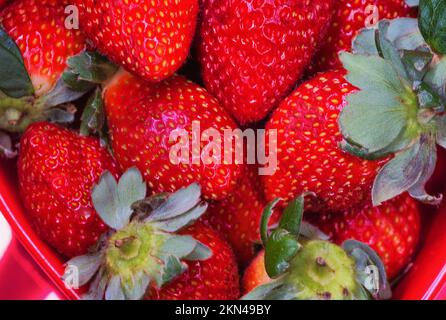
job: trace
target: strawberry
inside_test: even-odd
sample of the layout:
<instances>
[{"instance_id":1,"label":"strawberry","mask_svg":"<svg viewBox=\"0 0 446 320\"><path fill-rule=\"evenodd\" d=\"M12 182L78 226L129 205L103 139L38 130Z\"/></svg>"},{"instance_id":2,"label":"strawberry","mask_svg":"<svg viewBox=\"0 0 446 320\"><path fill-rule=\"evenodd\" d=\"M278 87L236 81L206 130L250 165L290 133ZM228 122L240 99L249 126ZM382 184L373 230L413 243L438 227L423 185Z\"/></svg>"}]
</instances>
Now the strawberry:
<instances>
[{"instance_id":1,"label":"strawberry","mask_svg":"<svg viewBox=\"0 0 446 320\"><path fill-rule=\"evenodd\" d=\"M310 232L307 224L302 223L302 219L304 204L304 196L299 196L287 206L277 227L267 232L268 220L279 200L275 200L266 207L262 220L261 231L262 241L265 248L245 271L243 282L244 290L249 292L241 299L248 300L343 300L387 299L391 297L390 286L387 281L383 264L375 252L365 244L352 240L344 241L342 247L319 238ZM379 286L371 286L370 281L364 276L365 266L374 267L379 280Z\"/></svg>"},{"instance_id":2,"label":"strawberry","mask_svg":"<svg viewBox=\"0 0 446 320\"><path fill-rule=\"evenodd\" d=\"M352 42L360 30L371 25L366 24L377 23L377 20L386 19L392 19L398 17L407 17L413 14L413 10L408 7L404 0L338 0L334 9L335 13L329 28L329 34L325 39L322 46L316 55L311 69L312 73L324 71L341 67L342 65L338 57L338 53L342 51L350 51Z\"/></svg>"},{"instance_id":3,"label":"strawberry","mask_svg":"<svg viewBox=\"0 0 446 320\"><path fill-rule=\"evenodd\" d=\"M10 0L0 0L0 9L6 5L9 1Z\"/></svg>"},{"instance_id":4,"label":"strawberry","mask_svg":"<svg viewBox=\"0 0 446 320\"><path fill-rule=\"evenodd\" d=\"M244 272L242 280L242 285L243 293L246 294L250 292L260 285L266 284L272 281L272 280L268 275L266 271L264 263L265 257L265 250L261 250L257 255L251 262Z\"/></svg>"},{"instance_id":5,"label":"strawberry","mask_svg":"<svg viewBox=\"0 0 446 320\"><path fill-rule=\"evenodd\" d=\"M236 164L225 164L221 154L221 164L208 164L203 161L207 145L203 141L193 142L197 138L203 140L203 134L208 129L212 128L222 135L225 129L233 130L237 128L235 123L215 99L203 89L180 76L175 76L158 84L147 84L123 70L114 78L104 90L104 102L110 133L112 145L116 158L123 169L136 166L142 171L149 186L153 192L171 192L196 181L202 186L205 199L221 199L227 196L233 190L240 175L241 167ZM181 132L182 129L185 137L171 139L173 134ZM187 151L175 149L180 141ZM171 156L180 158L172 162ZM197 145L201 146L200 150L195 149Z\"/></svg>"},{"instance_id":6,"label":"strawberry","mask_svg":"<svg viewBox=\"0 0 446 320\"><path fill-rule=\"evenodd\" d=\"M123 1L119 3L109 0L77 0L73 2L79 7L81 28L97 49L115 63L125 68L129 71L149 81L158 81L168 78L182 65L188 55L190 45L192 41L195 29L198 12L198 0L179 0L175 1L153 0L144 0L136 2Z\"/></svg>"},{"instance_id":7,"label":"strawberry","mask_svg":"<svg viewBox=\"0 0 446 320\"><path fill-rule=\"evenodd\" d=\"M157 290L152 290L146 295L146 299L153 300L235 300L240 297L239 290L239 281L238 270L234 255L230 246L223 240L219 234L202 224L196 223L182 232L182 234L189 235L209 247L214 254L208 259L204 261L187 261L188 270L170 283Z\"/></svg>"},{"instance_id":8,"label":"strawberry","mask_svg":"<svg viewBox=\"0 0 446 320\"><path fill-rule=\"evenodd\" d=\"M97 140L89 137L83 137L57 125L42 122L31 125L22 136L18 164L18 175L21 196L29 218L42 238L63 255L69 257L86 253L88 248L95 243L100 235L107 229L95 212L90 197L90 190L97 181L104 170L110 170L116 177L119 172L116 164L106 149L102 148Z\"/></svg>"},{"instance_id":9,"label":"strawberry","mask_svg":"<svg viewBox=\"0 0 446 320\"><path fill-rule=\"evenodd\" d=\"M72 109L66 103L73 101L84 94L86 90L72 91L62 78L65 71L69 69L67 64L71 58L83 53L86 48L86 42L82 33L78 30L69 29L65 27L65 7L71 2L67 0L18 0L12 2L0 12L0 54L2 58L0 64L0 78L5 80L0 81L0 128L10 132L23 132L30 123L51 119L55 121L65 122L73 120ZM57 105L61 108L54 109Z\"/></svg>"},{"instance_id":10,"label":"strawberry","mask_svg":"<svg viewBox=\"0 0 446 320\"><path fill-rule=\"evenodd\" d=\"M407 267L416 249L419 242L421 229L420 224L420 212L416 202L412 198L407 195L402 195L377 207L373 207L369 205L360 210L349 210L342 213L330 213L308 216L308 221L318 227L324 232L330 236L331 240L339 244L349 239L354 239L365 243L375 250L381 258L384 264L389 279L393 279L402 271Z\"/></svg>"},{"instance_id":11,"label":"strawberry","mask_svg":"<svg viewBox=\"0 0 446 320\"><path fill-rule=\"evenodd\" d=\"M339 116L339 127L343 137L342 148L351 154L363 159L390 159L379 171L374 180L372 190L372 204L376 206L406 192L414 198L428 204L439 205L442 200L442 195L431 195L426 190L426 186L435 171L438 156L437 147L446 148L446 116L444 115L446 78L442 76L444 73L446 48L443 35L437 32L444 22L442 15L446 7L433 5L431 1L421 1L419 7L419 19L403 18L380 21L375 28L362 30L353 42L352 53L342 52L340 58L347 72L346 79L359 90L349 93L347 101Z\"/></svg>"},{"instance_id":12,"label":"strawberry","mask_svg":"<svg viewBox=\"0 0 446 320\"><path fill-rule=\"evenodd\" d=\"M76 55L86 48L85 39L82 33L78 30L70 30L66 28L64 24L66 15L64 14L65 6L69 4L69 1L63 0L46 0L42 1L28 0L18 0L6 8L1 14L0 21L4 29L12 38L16 43L22 54L26 68L30 76L37 97L47 93L52 89L67 67L66 63L69 57Z\"/></svg>"},{"instance_id":13,"label":"strawberry","mask_svg":"<svg viewBox=\"0 0 446 320\"><path fill-rule=\"evenodd\" d=\"M69 282L70 272L74 266L79 270L79 284L84 285L90 281L88 295L84 298L113 300L136 299L233 299L239 298L239 284L238 271L235 258L229 245L213 230L199 223L193 223L207 210L207 204L200 200L200 188L198 184L193 184L172 194L159 194L146 198L147 187L140 172L135 168L131 168L123 174L118 183L109 172L104 173L99 182L92 190L92 197L95 208L105 223L110 227L110 231L102 237L96 249L88 254L74 258L68 262L64 280Z\"/></svg>"},{"instance_id":14,"label":"strawberry","mask_svg":"<svg viewBox=\"0 0 446 320\"><path fill-rule=\"evenodd\" d=\"M347 102L346 97L357 90L344 79L345 71L331 71L317 76L299 87L286 99L280 105L266 125L266 130L276 130L278 143L277 156L277 171L272 175L262 177L266 197L268 201L278 197L288 201L302 192L311 191L317 194L317 199L309 199L307 209L315 211L342 211L352 207L360 206L370 198L370 192L374 178L383 161L378 162L363 160L343 152L338 145L343 140L337 124L339 113Z\"/></svg>"},{"instance_id":15,"label":"strawberry","mask_svg":"<svg viewBox=\"0 0 446 320\"><path fill-rule=\"evenodd\" d=\"M273 2L262 0L257 1L239 0L230 1L215 0L203 2L203 16L199 31L199 59L201 63L203 79L206 87L241 124L245 124L261 120L291 91L310 61L327 27L332 14L334 1L282 0Z\"/></svg>"},{"instance_id":16,"label":"strawberry","mask_svg":"<svg viewBox=\"0 0 446 320\"><path fill-rule=\"evenodd\" d=\"M259 183L259 179L256 166L250 165L244 172L235 190L226 199L216 202L210 204L208 212L203 218L206 223L215 229L221 234L226 237L232 246L237 257L241 265L245 265L256 255L256 247L260 242L260 235L259 231L260 221L263 210L267 203L264 199ZM277 214L270 222L273 223L277 222Z\"/></svg>"}]
</instances>

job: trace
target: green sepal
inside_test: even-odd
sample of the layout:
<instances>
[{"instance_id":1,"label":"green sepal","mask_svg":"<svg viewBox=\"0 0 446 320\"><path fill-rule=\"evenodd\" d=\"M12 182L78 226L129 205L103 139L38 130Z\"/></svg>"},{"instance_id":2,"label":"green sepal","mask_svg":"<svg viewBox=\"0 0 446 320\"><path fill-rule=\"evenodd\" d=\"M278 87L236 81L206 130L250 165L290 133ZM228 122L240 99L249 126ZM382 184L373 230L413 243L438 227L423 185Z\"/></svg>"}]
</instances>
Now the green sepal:
<instances>
[{"instance_id":1,"label":"green sepal","mask_svg":"<svg viewBox=\"0 0 446 320\"><path fill-rule=\"evenodd\" d=\"M284 278L279 278L268 283L258 286L248 293L246 295L242 296L240 300L294 300L298 295L297 289L292 285L285 283Z\"/></svg>"},{"instance_id":2,"label":"green sepal","mask_svg":"<svg viewBox=\"0 0 446 320\"><path fill-rule=\"evenodd\" d=\"M125 300L125 298L124 287L122 283L121 278L119 275L113 275L109 281L107 287L105 291L105 300Z\"/></svg>"},{"instance_id":3,"label":"green sepal","mask_svg":"<svg viewBox=\"0 0 446 320\"><path fill-rule=\"evenodd\" d=\"M388 282L384 265L380 258L373 249L372 249L367 245L361 242L354 240L347 240L342 244L342 248L355 260L356 264L357 279L373 298L383 300L390 299L392 295L390 284ZM366 298L366 294L362 293L359 298ZM372 274L378 271L378 275Z\"/></svg>"},{"instance_id":4,"label":"green sepal","mask_svg":"<svg viewBox=\"0 0 446 320\"><path fill-rule=\"evenodd\" d=\"M433 58L432 53L424 51L407 50L403 50L401 59L406 71L409 78L413 81L422 81L428 70L430 64Z\"/></svg>"},{"instance_id":5,"label":"green sepal","mask_svg":"<svg viewBox=\"0 0 446 320\"><path fill-rule=\"evenodd\" d=\"M276 278L286 272L290 266L289 263L296 255L301 246L297 241L297 237L291 234L286 230L278 228L272 231L265 246L265 267L266 271L270 278Z\"/></svg>"},{"instance_id":6,"label":"green sepal","mask_svg":"<svg viewBox=\"0 0 446 320\"><path fill-rule=\"evenodd\" d=\"M432 204L437 204L441 201L442 197L435 197L427 194L424 189L424 185L428 180L432 174L436 163L436 151L435 142L432 137L423 135L414 145L398 154L380 170L375 180L372 190L372 200L374 207L407 191L414 197L424 202Z\"/></svg>"},{"instance_id":7,"label":"green sepal","mask_svg":"<svg viewBox=\"0 0 446 320\"><path fill-rule=\"evenodd\" d=\"M105 115L102 97L102 90L98 87L93 93L88 100L81 117L80 134L84 136L88 136L92 134L98 134L103 144L108 145L108 130Z\"/></svg>"},{"instance_id":8,"label":"green sepal","mask_svg":"<svg viewBox=\"0 0 446 320\"><path fill-rule=\"evenodd\" d=\"M423 81L430 85L431 88L435 89L437 93L441 96L443 100L443 104L446 103L446 57L441 57L439 61L434 64L427 73Z\"/></svg>"},{"instance_id":9,"label":"green sepal","mask_svg":"<svg viewBox=\"0 0 446 320\"><path fill-rule=\"evenodd\" d=\"M440 95L426 83L421 82L416 89L418 100L418 106L422 109L434 109L433 116L444 111L444 107L442 103Z\"/></svg>"},{"instance_id":10,"label":"green sepal","mask_svg":"<svg viewBox=\"0 0 446 320\"><path fill-rule=\"evenodd\" d=\"M446 0L420 0L419 9L419 27L424 38L428 44L429 44L433 51L441 55L446 54Z\"/></svg>"},{"instance_id":11,"label":"green sepal","mask_svg":"<svg viewBox=\"0 0 446 320\"><path fill-rule=\"evenodd\" d=\"M442 115L444 116L438 117L437 122L437 129L438 127L437 133L436 140L439 145L443 148L446 149L446 115Z\"/></svg>"},{"instance_id":12,"label":"green sepal","mask_svg":"<svg viewBox=\"0 0 446 320\"><path fill-rule=\"evenodd\" d=\"M286 208L284 210L281 218L279 224L279 228L283 229L287 231L292 235L298 237L299 235L303 216L304 204L304 199L305 195L301 195L296 198L290 201Z\"/></svg>"},{"instance_id":13,"label":"green sepal","mask_svg":"<svg viewBox=\"0 0 446 320\"><path fill-rule=\"evenodd\" d=\"M17 151L14 145L13 147L13 143L10 135L1 131L0 132L0 156L2 156L8 159L12 159L15 158L18 154L18 149Z\"/></svg>"},{"instance_id":14,"label":"green sepal","mask_svg":"<svg viewBox=\"0 0 446 320\"><path fill-rule=\"evenodd\" d=\"M72 270L70 269L75 268L79 277L78 280L78 285L82 286L88 283L94 276L98 271L101 265L102 260L104 255L103 251L98 251L98 252L76 257L70 260L66 264L67 270ZM67 273L64 273L62 279L65 281L67 278Z\"/></svg>"},{"instance_id":15,"label":"green sepal","mask_svg":"<svg viewBox=\"0 0 446 320\"><path fill-rule=\"evenodd\" d=\"M269 235L268 234L268 224L271 217L274 211L273 211L275 207L281 200L280 198L276 198L268 204L267 205L264 209L261 218L260 231L261 239L265 247L268 240Z\"/></svg>"},{"instance_id":16,"label":"green sepal","mask_svg":"<svg viewBox=\"0 0 446 320\"><path fill-rule=\"evenodd\" d=\"M141 300L144 296L150 283L151 279L149 275L142 271L136 274L130 282L123 282L123 290L126 300Z\"/></svg>"},{"instance_id":17,"label":"green sepal","mask_svg":"<svg viewBox=\"0 0 446 320\"><path fill-rule=\"evenodd\" d=\"M93 187L92 192L92 200L95 208L102 220L110 227L116 230L119 230L123 228L129 223L132 212L131 205L135 202L142 199L146 196L147 189L146 184L143 180L142 176L138 169L134 168L130 168L123 174L118 183L111 173L107 171L101 176L98 184Z\"/></svg>"},{"instance_id":18,"label":"green sepal","mask_svg":"<svg viewBox=\"0 0 446 320\"><path fill-rule=\"evenodd\" d=\"M67 63L68 67L66 71L63 73L62 78L67 85L74 90L82 92L88 91L95 87L96 85L101 84L108 80L118 69L115 65L111 63L103 56L102 56L96 52L85 51L68 59Z\"/></svg>"},{"instance_id":19,"label":"green sepal","mask_svg":"<svg viewBox=\"0 0 446 320\"><path fill-rule=\"evenodd\" d=\"M327 241L331 238L328 235L323 232L317 227L305 221L302 221L299 232L301 236L307 239L312 240L320 240Z\"/></svg>"},{"instance_id":20,"label":"green sepal","mask_svg":"<svg viewBox=\"0 0 446 320\"><path fill-rule=\"evenodd\" d=\"M419 0L405 0L405 3L410 7L418 7L419 5Z\"/></svg>"},{"instance_id":21,"label":"green sepal","mask_svg":"<svg viewBox=\"0 0 446 320\"><path fill-rule=\"evenodd\" d=\"M418 128L413 118L416 118L416 97L407 82L400 78L390 62L380 57L355 55L343 52L340 57L345 67L348 71L347 80L361 90L348 96L348 104L343 109L339 118L340 129L345 139L354 145L360 146L369 153L373 154L378 153L393 152L397 150L389 150L390 146L406 147L418 134Z\"/></svg>"},{"instance_id":22,"label":"green sepal","mask_svg":"<svg viewBox=\"0 0 446 320\"><path fill-rule=\"evenodd\" d=\"M157 282L158 286L161 287L175 278L180 275L187 270L187 266L185 263L181 262L179 258L175 256L169 256L165 259L164 263L164 266L161 279L158 279Z\"/></svg>"},{"instance_id":23,"label":"green sepal","mask_svg":"<svg viewBox=\"0 0 446 320\"><path fill-rule=\"evenodd\" d=\"M0 25L0 91L1 91L8 96L14 98L19 98L34 95L34 89L23 60L22 54L16 44Z\"/></svg>"}]
</instances>

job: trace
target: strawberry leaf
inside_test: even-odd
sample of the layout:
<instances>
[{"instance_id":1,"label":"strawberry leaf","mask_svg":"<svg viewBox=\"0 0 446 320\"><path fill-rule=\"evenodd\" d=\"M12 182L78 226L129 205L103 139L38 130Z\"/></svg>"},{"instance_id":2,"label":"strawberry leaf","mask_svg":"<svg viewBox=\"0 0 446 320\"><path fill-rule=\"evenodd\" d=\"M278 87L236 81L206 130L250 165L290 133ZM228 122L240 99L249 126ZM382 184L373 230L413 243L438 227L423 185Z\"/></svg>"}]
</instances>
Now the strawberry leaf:
<instances>
[{"instance_id":1,"label":"strawberry leaf","mask_svg":"<svg viewBox=\"0 0 446 320\"><path fill-rule=\"evenodd\" d=\"M108 144L108 132L105 116L102 97L102 93L99 87L94 92L90 97L85 107L81 117L80 134L86 136L93 134L98 134L101 140L104 144Z\"/></svg>"},{"instance_id":2,"label":"strawberry leaf","mask_svg":"<svg viewBox=\"0 0 446 320\"><path fill-rule=\"evenodd\" d=\"M418 128L416 124L417 110L416 97L407 81L403 80L390 62L380 57L374 56L366 56L343 53L340 58L348 72L347 80L361 90L348 96L348 103L341 112L339 119L340 129L345 139L353 146L359 146L364 154L379 154L386 155L400 150L408 146L418 135Z\"/></svg>"},{"instance_id":3,"label":"strawberry leaf","mask_svg":"<svg viewBox=\"0 0 446 320\"><path fill-rule=\"evenodd\" d=\"M93 188L92 195L93 204L96 210L102 219L107 225L116 230L119 230L123 228L129 223L130 217L133 211L131 207L133 203L144 198L146 196L147 188L140 172L135 168L131 168L125 172L118 183L108 170L102 175L98 184Z\"/></svg>"},{"instance_id":4,"label":"strawberry leaf","mask_svg":"<svg viewBox=\"0 0 446 320\"><path fill-rule=\"evenodd\" d=\"M83 92L88 91L96 85L104 82L112 76L117 71L117 67L111 63L104 57L95 52L84 51L84 52L70 58L67 62L68 68L62 76L63 80L74 90Z\"/></svg>"},{"instance_id":5,"label":"strawberry leaf","mask_svg":"<svg viewBox=\"0 0 446 320\"><path fill-rule=\"evenodd\" d=\"M410 7L415 7L419 6L419 0L405 0L405 3Z\"/></svg>"},{"instance_id":6,"label":"strawberry leaf","mask_svg":"<svg viewBox=\"0 0 446 320\"><path fill-rule=\"evenodd\" d=\"M19 98L27 96L32 96L34 93L34 89L23 60L20 50L15 43L4 30L0 26L0 89L3 93L12 98Z\"/></svg>"},{"instance_id":7,"label":"strawberry leaf","mask_svg":"<svg viewBox=\"0 0 446 320\"><path fill-rule=\"evenodd\" d=\"M286 230L291 234L297 237L299 236L300 228L302 221L303 213L304 195L301 195L290 202L284 210L281 219L279 223L279 228Z\"/></svg>"},{"instance_id":8,"label":"strawberry leaf","mask_svg":"<svg viewBox=\"0 0 446 320\"><path fill-rule=\"evenodd\" d=\"M420 0L419 9L419 27L423 36L426 41L435 52L439 54L446 54L446 0Z\"/></svg>"},{"instance_id":9,"label":"strawberry leaf","mask_svg":"<svg viewBox=\"0 0 446 320\"><path fill-rule=\"evenodd\" d=\"M413 195L415 195L421 200L428 202L437 202L436 198L425 194L418 194L425 182L429 179L435 167L436 159L435 144L430 137L422 136L415 145L399 153L381 169L376 178L372 190L372 201L375 206L393 198L407 191L413 191Z\"/></svg>"},{"instance_id":10,"label":"strawberry leaf","mask_svg":"<svg viewBox=\"0 0 446 320\"><path fill-rule=\"evenodd\" d=\"M125 296L121 282L121 280L120 276L112 276L109 282L105 292L105 299L108 300L125 300Z\"/></svg>"},{"instance_id":11,"label":"strawberry leaf","mask_svg":"<svg viewBox=\"0 0 446 320\"><path fill-rule=\"evenodd\" d=\"M123 285L123 289L125 296L127 300L141 300L144 296L150 283L150 278L145 272L141 271L140 270L133 278L131 283L124 283Z\"/></svg>"},{"instance_id":12,"label":"strawberry leaf","mask_svg":"<svg viewBox=\"0 0 446 320\"><path fill-rule=\"evenodd\" d=\"M389 282L388 284L385 268L383 263L375 251L365 244L355 240L347 240L342 245L343 249L352 257L356 260L356 269L358 277L358 282L362 284L375 299L390 299L392 294ZM374 283L374 274L368 272L378 271L378 283ZM370 267L375 267L374 270Z\"/></svg>"},{"instance_id":13,"label":"strawberry leaf","mask_svg":"<svg viewBox=\"0 0 446 320\"><path fill-rule=\"evenodd\" d=\"M439 93L444 101L446 101L446 57L442 57L428 72L423 80L427 83Z\"/></svg>"},{"instance_id":14,"label":"strawberry leaf","mask_svg":"<svg viewBox=\"0 0 446 320\"><path fill-rule=\"evenodd\" d=\"M88 283L98 271L100 267L103 257L103 253L104 252L100 251L95 253L76 257L67 262L66 272L63 277L64 280L68 276L67 272L72 268L76 268L79 276L79 286L82 286Z\"/></svg>"}]
</instances>

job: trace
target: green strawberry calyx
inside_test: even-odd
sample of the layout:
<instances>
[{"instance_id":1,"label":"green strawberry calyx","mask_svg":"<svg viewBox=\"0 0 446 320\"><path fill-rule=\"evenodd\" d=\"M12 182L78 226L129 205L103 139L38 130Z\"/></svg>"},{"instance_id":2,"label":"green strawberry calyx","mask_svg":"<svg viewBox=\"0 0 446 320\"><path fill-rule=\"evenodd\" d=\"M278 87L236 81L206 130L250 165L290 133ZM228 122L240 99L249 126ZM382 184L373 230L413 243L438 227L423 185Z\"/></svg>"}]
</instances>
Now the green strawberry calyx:
<instances>
[{"instance_id":1,"label":"green strawberry calyx","mask_svg":"<svg viewBox=\"0 0 446 320\"><path fill-rule=\"evenodd\" d=\"M305 194L290 202L285 209L277 228L267 232L268 221L279 199L274 200L264 210L261 223L261 235L265 250L265 268L272 281L260 286L241 298L245 300L269 300L344 299L387 299L391 297L390 286L386 279L386 275L383 264L375 252L363 243L351 240L345 242L341 247L327 241L327 236L320 232L307 233L308 224L302 221ZM370 279L370 270L374 270L379 277Z\"/></svg>"},{"instance_id":2,"label":"green strawberry calyx","mask_svg":"<svg viewBox=\"0 0 446 320\"><path fill-rule=\"evenodd\" d=\"M146 197L147 188L140 172L134 167L125 172L118 183L107 170L101 177L99 183L92 189L92 198L95 209L102 219L111 229L102 236L97 245L88 254L68 260L64 279L68 278L72 269L76 269L79 276L78 286L83 286L90 282L89 291L83 298L97 300L139 300L144 296L148 288L152 286L159 288L184 272L188 268L183 260L206 260L213 254L209 248L190 236L179 235L175 233L198 219L207 210L207 204L201 201L201 191L198 184L193 184L172 194L162 194Z\"/></svg>"},{"instance_id":3,"label":"green strawberry calyx","mask_svg":"<svg viewBox=\"0 0 446 320\"><path fill-rule=\"evenodd\" d=\"M16 44L0 25L0 129L12 133L22 133L31 123L47 120L60 123L69 123L73 121L76 109L72 103L93 89L95 85L109 77L116 71L115 67L98 54L91 52L85 51L68 59L67 68L50 92L40 95L36 93L25 65L20 51Z\"/></svg>"},{"instance_id":4,"label":"green strawberry calyx","mask_svg":"<svg viewBox=\"0 0 446 320\"><path fill-rule=\"evenodd\" d=\"M347 96L347 104L342 111L339 118L339 124L344 140L341 144L342 149L356 156L369 160L390 158L378 173L372 189L372 203L378 205L407 191L412 197L429 204L438 205L442 200L442 196L429 195L425 189L425 185L433 173L437 160L437 146L446 147L446 118L445 114L446 90L446 49L439 45L446 34L446 30L439 20L446 10L446 0L437 1L434 7L422 0L419 7L420 19L403 18L380 21L375 28L362 30L353 42L352 53L342 52L340 58L347 72L346 79L359 90ZM431 24L427 25L428 19Z\"/></svg>"}]
</instances>

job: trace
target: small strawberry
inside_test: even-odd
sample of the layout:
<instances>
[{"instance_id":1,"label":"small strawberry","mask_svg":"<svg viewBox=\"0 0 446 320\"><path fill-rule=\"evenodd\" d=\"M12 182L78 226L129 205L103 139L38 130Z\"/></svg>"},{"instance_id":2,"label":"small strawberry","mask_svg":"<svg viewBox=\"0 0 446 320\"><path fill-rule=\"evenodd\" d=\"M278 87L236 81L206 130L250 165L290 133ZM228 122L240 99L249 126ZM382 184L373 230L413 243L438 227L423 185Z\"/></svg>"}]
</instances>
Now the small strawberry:
<instances>
[{"instance_id":1,"label":"small strawberry","mask_svg":"<svg viewBox=\"0 0 446 320\"><path fill-rule=\"evenodd\" d=\"M346 79L359 90L349 93L347 102L341 112L338 123L343 137L342 148L351 154L363 159L391 159L379 170L373 183L372 192L372 203L376 206L406 192L416 199L428 204L437 205L442 202L442 195L432 195L427 192L426 185L435 171L438 156L437 147L446 148L446 118L445 114L446 98L446 78L444 77L446 48L443 34L438 31L444 23L444 6L433 6L432 1L419 1L419 19L403 18L380 21L375 28L362 30L353 42L352 53L342 52L340 58L347 72Z\"/></svg>"},{"instance_id":2,"label":"small strawberry","mask_svg":"<svg viewBox=\"0 0 446 320\"><path fill-rule=\"evenodd\" d=\"M239 281L238 270L234 254L230 246L223 240L219 234L204 225L197 222L180 233L191 236L209 248L214 253L209 259L202 261L187 261L188 270L170 283L157 290L152 290L146 295L146 299L153 300L234 300L240 297Z\"/></svg>"},{"instance_id":3,"label":"small strawberry","mask_svg":"<svg viewBox=\"0 0 446 320\"><path fill-rule=\"evenodd\" d=\"M225 163L223 154L218 154L209 148L204 135L210 129L223 137L224 129L233 130L237 128L236 124L214 98L203 89L180 76L175 76L158 84L148 84L126 72L121 70L104 90L104 101L113 150L117 160L123 169L136 166L140 169L153 192L171 192L196 181L202 186L205 199L223 199L234 189L241 170L241 165Z\"/></svg>"},{"instance_id":4,"label":"small strawberry","mask_svg":"<svg viewBox=\"0 0 446 320\"><path fill-rule=\"evenodd\" d=\"M305 197L301 196L292 201L285 209L277 228L267 232L268 220L275 205L280 199L274 200L265 210L262 219L261 231L262 239L265 249L252 263L246 270L243 281L245 291L250 291L241 299L250 300L341 300L389 299L391 295L390 288L383 265L376 253L366 245L358 241L350 240L343 243L342 247L316 237L308 232L308 225L301 224ZM373 286L365 275L367 268L374 267L379 280L378 286Z\"/></svg>"},{"instance_id":5,"label":"small strawberry","mask_svg":"<svg viewBox=\"0 0 446 320\"><path fill-rule=\"evenodd\" d=\"M343 213L329 213L325 214L308 216L308 221L318 227L324 232L329 235L334 242L340 244L345 241L351 239L357 240L365 243L375 250L381 258L384 264L389 279L395 278L409 263L419 243L421 227L420 226L420 212L416 202L406 194L387 202L377 207L367 206L360 210L350 210Z\"/></svg>"},{"instance_id":6,"label":"small strawberry","mask_svg":"<svg viewBox=\"0 0 446 320\"><path fill-rule=\"evenodd\" d=\"M107 150L101 147L98 141L92 138L81 136L57 125L42 122L31 125L22 136L18 164L18 173L21 196L28 215L41 237L63 255L69 257L86 253L87 249L96 242L99 236L107 229L95 212L90 197L90 190L97 181L104 170L110 170L114 176L118 176L117 166Z\"/></svg>"},{"instance_id":7,"label":"small strawberry","mask_svg":"<svg viewBox=\"0 0 446 320\"><path fill-rule=\"evenodd\" d=\"M261 120L289 94L309 63L329 23L332 13L334 1L320 0L315 1L301 0L259 1L237 0L232 1L216 0L205 2L199 32L199 57L202 69L202 74L206 87L241 124L245 124Z\"/></svg>"},{"instance_id":8,"label":"small strawberry","mask_svg":"<svg viewBox=\"0 0 446 320\"><path fill-rule=\"evenodd\" d=\"M187 58L195 29L198 12L198 0L182 0L170 1L160 0L122 1L118 3L110 0L74 0L79 9L81 28L97 49L115 63L125 68L129 71L149 81L158 81L168 78L180 67Z\"/></svg>"},{"instance_id":9,"label":"small strawberry","mask_svg":"<svg viewBox=\"0 0 446 320\"><path fill-rule=\"evenodd\" d=\"M392 19L398 17L409 17L414 13L403 0L340 0L336 2L334 10L335 13L329 28L329 35L324 39L323 44L313 60L312 72L316 72L325 71L341 67L342 65L338 57L338 53L342 51L350 51L353 40L361 29L368 27L382 19Z\"/></svg>"},{"instance_id":10,"label":"small strawberry","mask_svg":"<svg viewBox=\"0 0 446 320\"><path fill-rule=\"evenodd\" d=\"M337 120L340 112L347 102L346 97L357 90L344 79L345 71L331 71L317 76L313 79L303 84L291 95L283 101L266 125L266 130L276 130L278 143L277 154L277 171L272 175L263 177L266 199L270 201L278 196L288 202L302 192L309 191L317 193L317 199L310 199L307 209L327 211L342 211L352 207L360 206L370 198L370 191L377 171L384 162L370 161L359 159L342 151L337 145L343 140L338 128Z\"/></svg>"},{"instance_id":11,"label":"small strawberry","mask_svg":"<svg viewBox=\"0 0 446 320\"><path fill-rule=\"evenodd\" d=\"M242 280L242 285L243 293L246 294L250 292L260 285L266 284L272 281L267 272L266 271L264 263L265 257L265 250L261 250L257 255L251 262L244 272Z\"/></svg>"},{"instance_id":12,"label":"small strawberry","mask_svg":"<svg viewBox=\"0 0 446 320\"><path fill-rule=\"evenodd\" d=\"M76 257L68 262L64 279L68 280L73 266L79 271L79 285L87 284L90 280L89 291L85 298L99 300L174 299L236 299L239 295L239 282L237 266L231 248L211 229L199 223L189 226L207 210L207 204L200 200L200 187L195 183L172 194L159 194L145 199L147 188L140 172L135 168L130 168L117 182L109 172L104 173L99 182L92 191L92 199L98 213L111 230L102 237L95 251L83 256Z\"/></svg>"},{"instance_id":13,"label":"small strawberry","mask_svg":"<svg viewBox=\"0 0 446 320\"><path fill-rule=\"evenodd\" d=\"M72 58L81 56L85 52L86 46L85 38L80 31L67 28L65 24L66 17L65 8L71 1L65 0L15 0L0 12L0 86L0 129L12 132L23 132L30 123L41 121L48 119L61 122L68 122L73 120L73 107L66 104L75 100L89 90L72 90L65 81L64 72L70 70L69 64Z\"/></svg>"},{"instance_id":14,"label":"small strawberry","mask_svg":"<svg viewBox=\"0 0 446 320\"><path fill-rule=\"evenodd\" d=\"M226 237L232 246L237 257L241 265L245 265L256 255L256 245L260 244L260 235L259 231L260 221L263 210L267 203L262 195L256 166L250 165L244 172L235 190L226 199L216 202L210 204L207 214L203 218L207 224L214 228L221 234ZM277 223L276 214L270 223Z\"/></svg>"}]
</instances>

